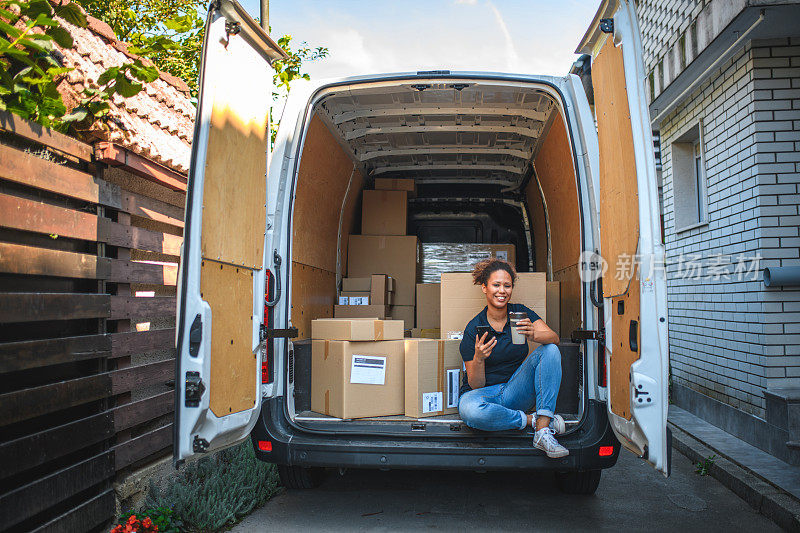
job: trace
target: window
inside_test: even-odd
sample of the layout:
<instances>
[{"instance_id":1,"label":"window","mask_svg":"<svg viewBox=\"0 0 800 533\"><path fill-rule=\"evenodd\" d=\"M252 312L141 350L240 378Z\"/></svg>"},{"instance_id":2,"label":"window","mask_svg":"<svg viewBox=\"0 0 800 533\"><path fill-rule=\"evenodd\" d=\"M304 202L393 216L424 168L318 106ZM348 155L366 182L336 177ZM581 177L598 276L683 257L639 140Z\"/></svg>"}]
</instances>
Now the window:
<instances>
[{"instance_id":1,"label":"window","mask_svg":"<svg viewBox=\"0 0 800 533\"><path fill-rule=\"evenodd\" d=\"M702 134L702 123L697 123L672 143L671 150L673 189L674 195L675 223L676 230L680 231L707 222L706 176Z\"/></svg>"},{"instance_id":2,"label":"window","mask_svg":"<svg viewBox=\"0 0 800 533\"><path fill-rule=\"evenodd\" d=\"M664 68L663 59L658 63L657 68L658 76L659 92L663 92L665 86L664 85Z\"/></svg>"},{"instance_id":3,"label":"window","mask_svg":"<svg viewBox=\"0 0 800 533\"><path fill-rule=\"evenodd\" d=\"M685 34L681 34L679 41L679 60L680 70L685 69L687 63L686 52L686 43Z\"/></svg>"},{"instance_id":4,"label":"window","mask_svg":"<svg viewBox=\"0 0 800 533\"><path fill-rule=\"evenodd\" d=\"M692 22L690 26L691 55L692 59L696 57L698 53L698 42L696 22Z\"/></svg>"},{"instance_id":5,"label":"window","mask_svg":"<svg viewBox=\"0 0 800 533\"><path fill-rule=\"evenodd\" d=\"M654 71L651 71L649 75L649 86L650 102L651 102L656 99L655 98L655 78Z\"/></svg>"}]
</instances>

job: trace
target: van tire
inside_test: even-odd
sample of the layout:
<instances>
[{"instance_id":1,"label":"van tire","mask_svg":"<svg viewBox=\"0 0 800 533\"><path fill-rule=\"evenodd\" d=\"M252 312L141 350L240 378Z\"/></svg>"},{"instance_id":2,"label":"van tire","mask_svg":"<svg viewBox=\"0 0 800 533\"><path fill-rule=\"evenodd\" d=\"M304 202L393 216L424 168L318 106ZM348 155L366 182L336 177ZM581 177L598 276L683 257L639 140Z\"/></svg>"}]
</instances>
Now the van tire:
<instances>
[{"instance_id":1,"label":"van tire","mask_svg":"<svg viewBox=\"0 0 800 533\"><path fill-rule=\"evenodd\" d=\"M277 465L280 480L282 485L288 489L310 489L318 487L322 482L324 475L324 469L320 468L282 465Z\"/></svg>"},{"instance_id":2,"label":"van tire","mask_svg":"<svg viewBox=\"0 0 800 533\"><path fill-rule=\"evenodd\" d=\"M556 472L556 483L560 491L566 494L583 495L590 495L594 494L599 484L602 470L599 469L595 470L566 472Z\"/></svg>"}]
</instances>

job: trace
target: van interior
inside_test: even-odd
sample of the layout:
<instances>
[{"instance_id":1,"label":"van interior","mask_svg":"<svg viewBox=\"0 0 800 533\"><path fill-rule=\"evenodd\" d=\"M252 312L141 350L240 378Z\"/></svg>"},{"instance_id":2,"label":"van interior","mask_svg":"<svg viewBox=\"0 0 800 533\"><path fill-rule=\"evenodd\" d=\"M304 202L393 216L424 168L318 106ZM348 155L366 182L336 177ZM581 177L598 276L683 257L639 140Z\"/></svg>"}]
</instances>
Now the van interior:
<instances>
[{"instance_id":1,"label":"van interior","mask_svg":"<svg viewBox=\"0 0 800 533\"><path fill-rule=\"evenodd\" d=\"M331 90L309 113L298 173L292 219L292 282L291 319L299 334L295 346L310 338L312 319L332 317L341 280L347 273L348 234L360 234L361 191L372 188L375 178L414 178L417 188L416 197L408 200L407 235L416 235L420 243L462 243L513 244L516 249L516 267L519 272L546 272L547 280L560 282L560 337L567 344L573 331L581 328L586 307L578 268L582 245L582 221L573 151L557 91L543 84L492 80L472 80L462 83L422 83L410 81L354 84ZM297 410L298 395L309 394L307 387L295 382L300 374L294 368L302 363L290 355L287 410L291 422L307 429L364 432L425 430L429 434L459 436L471 433L467 427L459 428L458 414L415 419L400 416L344 420L307 410ZM576 366L563 379L577 381L576 412L561 413L574 428L582 416L585 401L583 347L575 348Z\"/></svg>"}]
</instances>

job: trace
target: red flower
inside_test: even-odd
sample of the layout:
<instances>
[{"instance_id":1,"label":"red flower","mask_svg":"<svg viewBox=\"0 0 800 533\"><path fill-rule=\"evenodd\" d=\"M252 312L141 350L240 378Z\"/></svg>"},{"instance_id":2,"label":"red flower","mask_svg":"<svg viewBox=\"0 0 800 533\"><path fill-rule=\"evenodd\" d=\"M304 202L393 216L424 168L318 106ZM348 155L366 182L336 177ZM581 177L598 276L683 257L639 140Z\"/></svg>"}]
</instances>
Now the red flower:
<instances>
[{"instance_id":1,"label":"red flower","mask_svg":"<svg viewBox=\"0 0 800 533\"><path fill-rule=\"evenodd\" d=\"M153 529L153 531L157 531L157 527L153 524L152 520L148 517L142 521L142 526L147 529Z\"/></svg>"},{"instance_id":2,"label":"red flower","mask_svg":"<svg viewBox=\"0 0 800 533\"><path fill-rule=\"evenodd\" d=\"M132 525L137 521L136 515L131 515L126 523Z\"/></svg>"},{"instance_id":3,"label":"red flower","mask_svg":"<svg viewBox=\"0 0 800 533\"><path fill-rule=\"evenodd\" d=\"M121 533L123 532L122 525L116 525L111 531L110 533Z\"/></svg>"}]
</instances>

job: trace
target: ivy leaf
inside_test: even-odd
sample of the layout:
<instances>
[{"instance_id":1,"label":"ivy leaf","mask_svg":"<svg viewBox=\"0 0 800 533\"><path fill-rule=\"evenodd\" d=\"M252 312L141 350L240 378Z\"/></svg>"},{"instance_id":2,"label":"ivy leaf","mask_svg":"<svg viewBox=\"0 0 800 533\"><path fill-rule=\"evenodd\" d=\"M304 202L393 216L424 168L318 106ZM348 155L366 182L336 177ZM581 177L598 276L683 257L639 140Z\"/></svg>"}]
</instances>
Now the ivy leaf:
<instances>
[{"instance_id":1,"label":"ivy leaf","mask_svg":"<svg viewBox=\"0 0 800 533\"><path fill-rule=\"evenodd\" d=\"M131 82L123 76L118 76L114 86L114 90L122 96L127 98L136 95L142 89L142 85L138 83Z\"/></svg>"},{"instance_id":2,"label":"ivy leaf","mask_svg":"<svg viewBox=\"0 0 800 533\"><path fill-rule=\"evenodd\" d=\"M138 60L130 65L130 73L137 79L144 82L149 83L158 78L159 72L155 66L145 66Z\"/></svg>"},{"instance_id":3,"label":"ivy leaf","mask_svg":"<svg viewBox=\"0 0 800 533\"><path fill-rule=\"evenodd\" d=\"M66 21L76 26L83 28L87 26L88 22L85 14L75 1L70 1L72 2L62 5L55 5L55 11L57 15Z\"/></svg>"},{"instance_id":4,"label":"ivy leaf","mask_svg":"<svg viewBox=\"0 0 800 533\"><path fill-rule=\"evenodd\" d=\"M108 83L117 77L120 71L120 67L110 67L99 76L97 81L98 85L104 85Z\"/></svg>"},{"instance_id":5,"label":"ivy leaf","mask_svg":"<svg viewBox=\"0 0 800 533\"><path fill-rule=\"evenodd\" d=\"M36 19L41 15L49 16L52 15L53 11L49 3L45 0L32 0L25 6L22 2L20 5L22 14L31 19Z\"/></svg>"},{"instance_id":6,"label":"ivy leaf","mask_svg":"<svg viewBox=\"0 0 800 533\"><path fill-rule=\"evenodd\" d=\"M79 122L84 120L90 115L89 111L86 107L82 106L78 106L69 113L65 114L62 118L65 122Z\"/></svg>"},{"instance_id":7,"label":"ivy leaf","mask_svg":"<svg viewBox=\"0 0 800 533\"><path fill-rule=\"evenodd\" d=\"M45 30L45 34L51 37L57 44L63 48L73 48L74 41L71 35L67 30L62 27L52 27Z\"/></svg>"}]
</instances>

